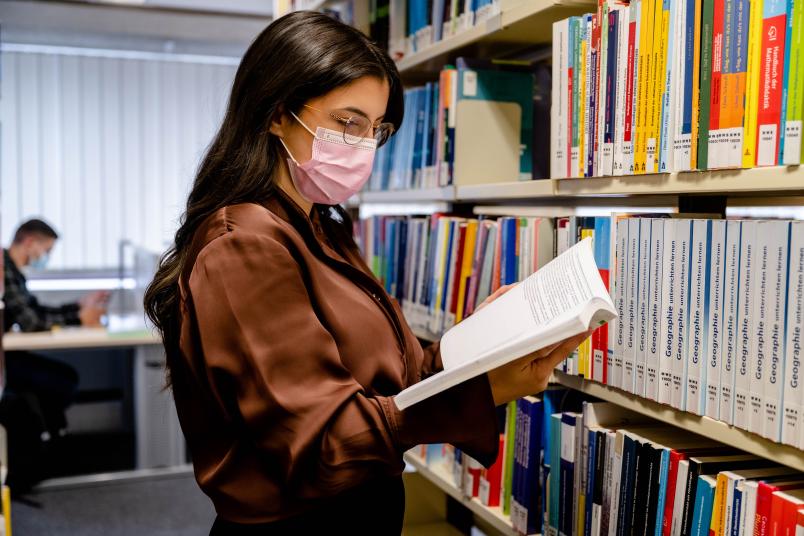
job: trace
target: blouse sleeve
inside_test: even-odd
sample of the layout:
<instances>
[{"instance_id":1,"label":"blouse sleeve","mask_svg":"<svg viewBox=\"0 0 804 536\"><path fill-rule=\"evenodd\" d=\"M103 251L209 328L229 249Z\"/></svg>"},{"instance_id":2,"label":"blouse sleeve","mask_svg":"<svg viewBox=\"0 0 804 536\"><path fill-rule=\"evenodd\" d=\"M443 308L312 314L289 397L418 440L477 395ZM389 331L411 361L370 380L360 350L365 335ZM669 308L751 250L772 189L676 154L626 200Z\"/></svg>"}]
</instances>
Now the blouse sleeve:
<instances>
[{"instance_id":1,"label":"blouse sleeve","mask_svg":"<svg viewBox=\"0 0 804 536\"><path fill-rule=\"evenodd\" d=\"M497 424L489 380L483 375L404 411L398 410L391 397L369 396L342 363L334 339L315 314L300 266L286 246L270 236L233 231L210 242L199 254L189 280L201 344L215 394L223 408L232 408L265 458L265 462L281 482L294 487L301 497L327 497L382 472L395 475L401 468L401 453L419 443L451 442L487 466L494 461L498 445Z\"/></svg>"}]
</instances>

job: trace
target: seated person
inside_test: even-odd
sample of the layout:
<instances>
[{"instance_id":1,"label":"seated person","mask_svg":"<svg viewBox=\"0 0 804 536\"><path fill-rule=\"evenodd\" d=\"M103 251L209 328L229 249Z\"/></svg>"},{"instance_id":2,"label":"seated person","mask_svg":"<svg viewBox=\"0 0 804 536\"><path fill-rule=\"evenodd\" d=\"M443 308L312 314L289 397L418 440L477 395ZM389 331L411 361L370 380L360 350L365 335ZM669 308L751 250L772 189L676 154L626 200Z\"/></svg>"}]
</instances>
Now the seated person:
<instances>
[{"instance_id":1,"label":"seated person","mask_svg":"<svg viewBox=\"0 0 804 536\"><path fill-rule=\"evenodd\" d=\"M43 270L59 235L49 224L37 219L23 223L16 232L12 243L4 253L4 333L15 327L24 332L49 330L55 326L100 326L109 296L109 292L96 292L88 295L78 302L54 306L43 305L28 291L26 278L22 271L26 267ZM9 438L13 437L17 411L8 404L19 404L20 397L30 401L26 410L38 414L41 421L39 439L46 444L65 434L67 425L65 411L72 402L78 385L78 375L74 368L65 363L25 351L14 351L5 353L6 387L4 397L5 407L0 408L0 418L9 430ZM9 443L10 455L17 457L20 466L36 465L33 460L25 464L26 449L15 447L14 443L23 439L18 437ZM39 479L25 474L30 483Z\"/></svg>"},{"instance_id":2,"label":"seated person","mask_svg":"<svg viewBox=\"0 0 804 536\"><path fill-rule=\"evenodd\" d=\"M40 304L38 300L27 288L27 280L21 269L29 267L42 271L46 266L49 255L59 236L53 228L42 220L34 219L24 223L17 229L11 246L4 251L5 285L3 299L5 304L4 327L5 333L15 326L25 332L50 330L53 326L67 325L100 326L101 317L105 314L109 293L104 291L100 291L87 295L80 302L70 303L55 307Z\"/></svg>"}]
</instances>

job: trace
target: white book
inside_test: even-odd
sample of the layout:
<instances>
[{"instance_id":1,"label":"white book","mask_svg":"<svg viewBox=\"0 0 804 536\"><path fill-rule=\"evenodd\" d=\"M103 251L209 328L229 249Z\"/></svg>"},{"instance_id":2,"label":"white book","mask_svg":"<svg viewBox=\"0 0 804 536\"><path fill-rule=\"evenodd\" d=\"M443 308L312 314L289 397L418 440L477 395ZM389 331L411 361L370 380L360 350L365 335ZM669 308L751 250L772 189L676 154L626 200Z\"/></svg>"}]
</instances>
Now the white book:
<instances>
[{"instance_id":1,"label":"white book","mask_svg":"<svg viewBox=\"0 0 804 536\"><path fill-rule=\"evenodd\" d=\"M689 472L689 460L681 460L678 464L676 485L672 518L671 523L671 536L681 536L682 528L682 519L684 511L684 504L686 488L686 484Z\"/></svg>"},{"instance_id":2,"label":"white book","mask_svg":"<svg viewBox=\"0 0 804 536\"><path fill-rule=\"evenodd\" d=\"M612 511L612 495L614 488L614 468L615 454L616 432L608 430L605 437L606 441L605 456L603 489L601 519L601 529L599 532L600 536L608 536L610 531L610 526L613 520ZM604 534L602 528L604 527L608 528Z\"/></svg>"},{"instance_id":3,"label":"white book","mask_svg":"<svg viewBox=\"0 0 804 536\"><path fill-rule=\"evenodd\" d=\"M719 420L734 425L734 412L735 386L738 357L739 306L740 262L742 226L742 221L728 221L726 225L727 229L724 273L723 300L723 336L721 356L720 401Z\"/></svg>"},{"instance_id":4,"label":"white book","mask_svg":"<svg viewBox=\"0 0 804 536\"><path fill-rule=\"evenodd\" d=\"M569 19L565 19L553 24L553 66L551 112L551 178L563 178L567 176L568 158L567 150L568 146L568 114L569 110L568 95L568 64L569 42Z\"/></svg>"},{"instance_id":5,"label":"white book","mask_svg":"<svg viewBox=\"0 0 804 536\"><path fill-rule=\"evenodd\" d=\"M649 280L651 233L651 218L639 218L640 229L639 242L639 265L637 291L637 333L635 357L635 387L634 394L645 397L646 389L646 364L649 332L648 319L650 287Z\"/></svg>"},{"instance_id":6,"label":"white book","mask_svg":"<svg viewBox=\"0 0 804 536\"><path fill-rule=\"evenodd\" d=\"M768 221L756 221L755 249L753 251L754 281L752 285L753 299L751 350L748 362L749 388L748 393L749 407L748 430L762 436L763 431L765 378L770 355L770 317L773 306L771 302L774 298L771 292L771 274L772 258L770 242L774 239L766 234L770 230Z\"/></svg>"},{"instance_id":7,"label":"white book","mask_svg":"<svg viewBox=\"0 0 804 536\"><path fill-rule=\"evenodd\" d=\"M676 330L677 334L675 351L673 355L671 405L677 409L686 410L687 354L687 343L689 331L690 264L692 243L692 220L681 219L677 221L676 240L678 244L678 260L679 264L677 281L678 285L676 315Z\"/></svg>"},{"instance_id":8,"label":"white book","mask_svg":"<svg viewBox=\"0 0 804 536\"><path fill-rule=\"evenodd\" d=\"M691 149L693 141L691 133L683 133L684 95L685 86L689 83L686 79L687 73L685 69L686 59L688 52L685 41L682 37L689 31L684 25L688 19L687 11L690 6L688 2L680 1L679 17L680 23L674 27L684 29L676 34L675 47L675 65L679 75L675 80L675 91L674 95L675 103L673 111L675 117L672 133L673 140L671 149L672 165L672 171L685 171L692 168L691 156Z\"/></svg>"},{"instance_id":9,"label":"white book","mask_svg":"<svg viewBox=\"0 0 804 536\"><path fill-rule=\"evenodd\" d=\"M664 263L664 237L665 219L651 219L651 235L649 249L649 268L648 283L649 287L648 300L648 341L646 353L646 369L645 398L658 401L659 381L659 364L662 342L661 334L663 321L662 316L662 286Z\"/></svg>"},{"instance_id":10,"label":"white book","mask_svg":"<svg viewBox=\"0 0 804 536\"><path fill-rule=\"evenodd\" d=\"M689 326L686 346L687 354L686 411L698 415L705 414L706 398L706 376L707 370L705 353L706 331L707 320L705 315L706 311L705 303L709 293L710 240L712 228L712 221L697 219L692 222L693 233L692 238L689 305Z\"/></svg>"},{"instance_id":11,"label":"white book","mask_svg":"<svg viewBox=\"0 0 804 536\"><path fill-rule=\"evenodd\" d=\"M668 219L662 220L663 226L663 258L664 268L661 283L662 288L661 293L661 323L658 368L658 402L670 405L672 398L672 375L674 350L676 346L677 332L675 322L677 305L678 271L678 242L676 238L677 220Z\"/></svg>"},{"instance_id":12,"label":"white book","mask_svg":"<svg viewBox=\"0 0 804 536\"><path fill-rule=\"evenodd\" d=\"M636 376L635 365L638 333L637 328L637 309L639 274L639 246L640 218L628 218L628 237L626 254L627 258L626 265L627 270L626 279L626 301L624 322L625 326L623 353L623 376L621 388L628 392L633 393L635 389Z\"/></svg>"},{"instance_id":13,"label":"white book","mask_svg":"<svg viewBox=\"0 0 804 536\"><path fill-rule=\"evenodd\" d=\"M758 494L759 481L744 481L738 484L738 488L742 493L742 506L740 514L741 518L739 530L737 536L753 536L753 529L756 512L756 505Z\"/></svg>"},{"instance_id":14,"label":"white book","mask_svg":"<svg viewBox=\"0 0 804 536\"><path fill-rule=\"evenodd\" d=\"M754 286L756 282L756 237L757 221L744 221L742 225L738 303L737 353L735 377L734 425L745 430L750 430L750 400L752 353L754 349L752 342L755 338L753 317L754 311L753 303L755 295Z\"/></svg>"},{"instance_id":15,"label":"white book","mask_svg":"<svg viewBox=\"0 0 804 536\"><path fill-rule=\"evenodd\" d=\"M723 306L726 247L726 233L727 225L725 220L712 220L709 271L709 291L705 302L704 327L705 348L704 357L707 370L706 374L705 395L705 416L718 420L720 413L720 398L721 360L723 335Z\"/></svg>"},{"instance_id":16,"label":"white book","mask_svg":"<svg viewBox=\"0 0 804 536\"><path fill-rule=\"evenodd\" d=\"M636 349L634 353L634 368L636 372L634 383L634 394L638 396L645 396L646 355L648 348L648 312L650 289L650 284L648 279L650 264L651 222L650 218L639 218L639 266L637 286Z\"/></svg>"},{"instance_id":17,"label":"white book","mask_svg":"<svg viewBox=\"0 0 804 536\"><path fill-rule=\"evenodd\" d=\"M659 164L658 171L662 173L668 173L674 171L674 153L673 149L675 141L677 111L680 106L677 100L677 95L680 84L678 79L683 76L683 70L678 68L678 43L684 35L683 19L680 14L684 2L680 0L669 0L669 27L673 30L668 32L665 65L665 72L660 73L656 78L658 83L663 86L662 97L660 101L661 113L660 135L658 157ZM662 4L657 4L657 9L663 9Z\"/></svg>"},{"instance_id":18,"label":"white book","mask_svg":"<svg viewBox=\"0 0 804 536\"><path fill-rule=\"evenodd\" d=\"M614 111L615 122L614 131L613 158L612 174L616 176L624 175L626 169L625 164L625 156L623 147L625 122L625 107L627 87L628 59L628 35L629 25L632 9L632 5L624 6L618 5L614 8L619 10L619 20L617 49L616 53L617 59L616 85Z\"/></svg>"},{"instance_id":19,"label":"white book","mask_svg":"<svg viewBox=\"0 0 804 536\"><path fill-rule=\"evenodd\" d=\"M802 369L802 333L804 329L804 222L796 221L791 224L791 238L790 242L787 327L783 406L784 412L781 442L804 449L804 390L801 383L804 379L804 369Z\"/></svg>"},{"instance_id":20,"label":"white book","mask_svg":"<svg viewBox=\"0 0 804 536\"><path fill-rule=\"evenodd\" d=\"M619 217L616 221L616 231L615 235L616 245L615 269L616 275L615 295L616 299L615 307L618 314L611 330L615 332L613 348L613 374L609 379L612 386L626 390L623 380L624 374L624 361L627 313L626 312L627 290L628 258L627 254L628 248L628 219Z\"/></svg>"},{"instance_id":21,"label":"white book","mask_svg":"<svg viewBox=\"0 0 804 536\"><path fill-rule=\"evenodd\" d=\"M612 479L610 518L608 536L617 536L617 518L620 507L620 494L621 482L622 462L624 446L625 430L620 429L616 431L615 438Z\"/></svg>"},{"instance_id":22,"label":"white book","mask_svg":"<svg viewBox=\"0 0 804 536\"><path fill-rule=\"evenodd\" d=\"M399 409L403 409L474 377L487 372L535 351L584 332L615 317L615 308L601 278L594 259L591 240L586 239L552 261L489 305L478 311L447 332L441 340L441 353L444 370L404 390L394 398Z\"/></svg>"},{"instance_id":23,"label":"white book","mask_svg":"<svg viewBox=\"0 0 804 536\"><path fill-rule=\"evenodd\" d=\"M776 442L781 441L785 361L786 308L787 303L788 267L789 242L791 225L789 221L770 221L761 223L761 235L768 239L769 245L767 279L765 296L768 301L766 320L767 350L765 357L764 386L764 418L760 418L762 436ZM767 232L762 230L766 226Z\"/></svg>"},{"instance_id":24,"label":"white book","mask_svg":"<svg viewBox=\"0 0 804 536\"><path fill-rule=\"evenodd\" d=\"M611 216L609 223L609 261L610 265L609 270L609 290L616 309L617 305L617 279L618 275L617 264L617 220L616 216ZM617 328L620 319L616 317L610 323L607 332L607 354L606 358L607 384L613 387L619 387L621 377L615 379L614 365L615 355L615 347Z\"/></svg>"},{"instance_id":25,"label":"white book","mask_svg":"<svg viewBox=\"0 0 804 536\"><path fill-rule=\"evenodd\" d=\"M609 97L609 88L607 84L609 33L609 20L608 13L615 8L607 4L597 11L603 17L598 21L600 34L598 55L597 84L597 103L596 134L595 139L598 149L594 167L593 176L608 176L612 174L613 160L613 143L605 143L606 101Z\"/></svg>"}]
</instances>

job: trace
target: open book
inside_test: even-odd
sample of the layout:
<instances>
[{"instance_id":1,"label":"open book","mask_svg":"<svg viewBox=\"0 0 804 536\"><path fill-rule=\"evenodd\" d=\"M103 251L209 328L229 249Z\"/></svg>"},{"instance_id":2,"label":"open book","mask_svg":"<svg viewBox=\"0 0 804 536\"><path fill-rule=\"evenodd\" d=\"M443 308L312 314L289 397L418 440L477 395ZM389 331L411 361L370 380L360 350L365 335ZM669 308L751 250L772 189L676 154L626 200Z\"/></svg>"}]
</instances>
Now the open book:
<instances>
[{"instance_id":1,"label":"open book","mask_svg":"<svg viewBox=\"0 0 804 536\"><path fill-rule=\"evenodd\" d=\"M458 384L538 350L584 332L592 327L604 324L616 316L614 306L601 278L593 256L592 239L585 239L556 258L490 304L449 330L441 339L441 353L444 370L404 390L394 397L398 409L404 409Z\"/></svg>"}]
</instances>

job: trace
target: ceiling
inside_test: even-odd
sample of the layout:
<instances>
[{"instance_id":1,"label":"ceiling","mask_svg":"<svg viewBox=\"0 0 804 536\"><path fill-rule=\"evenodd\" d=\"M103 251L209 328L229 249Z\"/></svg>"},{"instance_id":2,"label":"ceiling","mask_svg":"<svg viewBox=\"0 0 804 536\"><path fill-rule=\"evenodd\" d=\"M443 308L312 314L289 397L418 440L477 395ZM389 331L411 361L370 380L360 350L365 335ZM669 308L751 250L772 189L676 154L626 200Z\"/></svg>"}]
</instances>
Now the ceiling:
<instances>
[{"instance_id":1,"label":"ceiling","mask_svg":"<svg viewBox=\"0 0 804 536\"><path fill-rule=\"evenodd\" d=\"M267 0L84 0L92 3L124 5L197 11L242 14L250 14L264 16L269 16L272 12L272 0Z\"/></svg>"}]
</instances>

